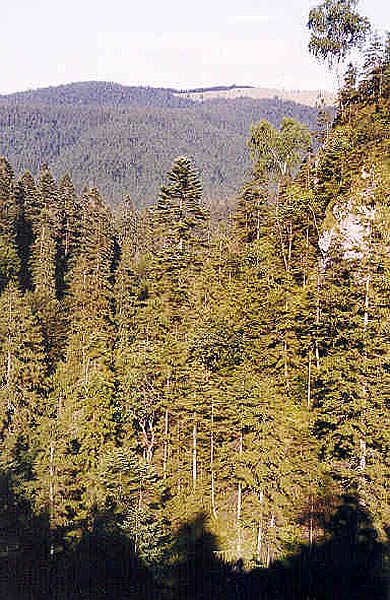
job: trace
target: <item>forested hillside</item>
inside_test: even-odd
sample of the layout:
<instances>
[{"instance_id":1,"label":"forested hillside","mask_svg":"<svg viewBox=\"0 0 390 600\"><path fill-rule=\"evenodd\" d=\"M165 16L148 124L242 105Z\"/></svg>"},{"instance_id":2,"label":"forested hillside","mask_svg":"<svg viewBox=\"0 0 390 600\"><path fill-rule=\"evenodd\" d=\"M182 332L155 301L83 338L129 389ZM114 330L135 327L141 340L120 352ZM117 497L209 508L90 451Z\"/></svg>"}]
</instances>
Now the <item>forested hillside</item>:
<instances>
[{"instance_id":1,"label":"forested hillside","mask_svg":"<svg viewBox=\"0 0 390 600\"><path fill-rule=\"evenodd\" d=\"M238 98L234 100L211 100L201 104L176 96L173 91L150 88L134 88L101 82L85 82L0 97L0 153L8 158L19 176L28 169L36 177L42 165L49 164L55 177L60 178L68 171L77 189L81 191L85 185L98 187L111 204L117 205L125 195L130 194L136 206L144 206L154 202L166 172L177 155L188 155L193 159L201 174L205 198L214 201L230 199L236 196L250 165L246 142L250 125L265 118L278 127L283 116L291 116L307 124L313 131L316 127L317 112L314 108L276 99L255 100L248 98Z\"/></svg>"},{"instance_id":2,"label":"forested hillside","mask_svg":"<svg viewBox=\"0 0 390 600\"><path fill-rule=\"evenodd\" d=\"M381 49L363 73L350 73L341 92L335 124L321 131L321 148L313 157L311 134L303 124L286 115L278 128L264 118L251 127L248 148L252 163L233 218L211 232L199 174L190 158L179 156L171 164L154 204L138 213L128 198L115 219L95 187L76 193L69 174L57 181L45 165L36 178L27 173L18 178L5 157L0 162L0 321L1 499L0 584L4 598L31 598L268 598L336 598L385 599L389 573L390 489L390 355L389 336L390 226L389 163L390 63L388 51ZM82 113L86 126L102 130L120 154L118 133L128 114L88 110ZM32 111L17 106L14 114L23 120L33 114L36 131L44 129L58 108ZM202 122L211 124L227 105L202 105ZM140 111L139 127L155 114Z\"/></svg>"}]
</instances>

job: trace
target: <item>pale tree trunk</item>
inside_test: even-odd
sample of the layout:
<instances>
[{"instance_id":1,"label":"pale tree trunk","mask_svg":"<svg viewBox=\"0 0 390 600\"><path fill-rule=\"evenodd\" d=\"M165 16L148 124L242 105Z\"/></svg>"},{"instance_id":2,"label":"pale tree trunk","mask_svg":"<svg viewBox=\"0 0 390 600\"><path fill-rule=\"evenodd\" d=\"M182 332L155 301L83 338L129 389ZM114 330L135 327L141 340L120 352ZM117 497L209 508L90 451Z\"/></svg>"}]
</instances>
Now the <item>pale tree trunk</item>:
<instances>
[{"instance_id":1,"label":"pale tree trunk","mask_svg":"<svg viewBox=\"0 0 390 600\"><path fill-rule=\"evenodd\" d=\"M256 553L258 561L261 562L262 551L263 541L263 508L264 494L261 490L259 494L260 510L260 517L258 523L257 534Z\"/></svg>"},{"instance_id":2,"label":"pale tree trunk","mask_svg":"<svg viewBox=\"0 0 390 600\"><path fill-rule=\"evenodd\" d=\"M6 385L8 389L7 392L7 430L10 434L12 430L12 413L15 408L12 401L11 378L12 380L12 363L11 340L12 342L11 333L11 326L13 310L12 300L12 296L10 292L9 296L8 311L8 323L7 340L8 344L7 359L7 366Z\"/></svg>"},{"instance_id":3,"label":"pale tree trunk","mask_svg":"<svg viewBox=\"0 0 390 600\"><path fill-rule=\"evenodd\" d=\"M168 446L169 424L169 413L168 408L165 409L164 426L164 443L163 466L163 478L166 479L167 475L168 453L169 451Z\"/></svg>"},{"instance_id":4,"label":"pale tree trunk","mask_svg":"<svg viewBox=\"0 0 390 600\"><path fill-rule=\"evenodd\" d=\"M318 332L318 330L320 323L320 319L321 309L320 302L321 280L321 273L323 268L321 259L318 264L317 278L316 291L317 289L316 310L315 324ZM320 356L319 351L318 340L316 336L315 345L316 366L317 372L320 368Z\"/></svg>"},{"instance_id":5,"label":"pale tree trunk","mask_svg":"<svg viewBox=\"0 0 390 600\"><path fill-rule=\"evenodd\" d=\"M256 222L256 239L258 243L260 240L260 217L261 213L260 208L260 202L258 199L257 203Z\"/></svg>"},{"instance_id":6,"label":"pale tree trunk","mask_svg":"<svg viewBox=\"0 0 390 600\"><path fill-rule=\"evenodd\" d=\"M256 222L256 241L259 242L260 240L260 225L261 221L260 216L261 216L260 207L260 202L261 201L257 200ZM259 247L257 247L256 250L256 265L258 268L259 264Z\"/></svg>"},{"instance_id":7,"label":"pale tree trunk","mask_svg":"<svg viewBox=\"0 0 390 600\"><path fill-rule=\"evenodd\" d=\"M280 242L283 261L286 273L290 272L289 271L289 267L288 256L286 252L285 245L283 239L283 234L281 226L278 217L277 218L277 227L279 235Z\"/></svg>"},{"instance_id":8,"label":"pale tree trunk","mask_svg":"<svg viewBox=\"0 0 390 600\"><path fill-rule=\"evenodd\" d=\"M288 230L288 256L287 260L288 272L290 269L292 254L293 230L292 225L293 224L289 223L287 228Z\"/></svg>"},{"instance_id":9,"label":"pale tree trunk","mask_svg":"<svg viewBox=\"0 0 390 600\"><path fill-rule=\"evenodd\" d=\"M314 498L313 494L311 494L310 501L310 506L309 527L309 543L310 549L313 545L314 539Z\"/></svg>"},{"instance_id":10,"label":"pale tree trunk","mask_svg":"<svg viewBox=\"0 0 390 600\"><path fill-rule=\"evenodd\" d=\"M177 446L178 450L177 455L178 471L177 488L177 492L180 497L181 490L182 488L181 473L181 443L182 421L183 420L179 419L177 427Z\"/></svg>"},{"instance_id":11,"label":"pale tree trunk","mask_svg":"<svg viewBox=\"0 0 390 600\"><path fill-rule=\"evenodd\" d=\"M271 517L268 537L267 546L267 550L266 567L269 568L272 560L273 560L273 539L275 532L276 526L274 513L273 515L272 513Z\"/></svg>"},{"instance_id":12,"label":"pale tree trunk","mask_svg":"<svg viewBox=\"0 0 390 600\"><path fill-rule=\"evenodd\" d=\"M210 459L211 481L211 499L212 513L215 518L217 517L216 505L215 494L215 481L214 458L214 399L212 399L211 410L211 424L210 447Z\"/></svg>"},{"instance_id":13,"label":"pale tree trunk","mask_svg":"<svg viewBox=\"0 0 390 600\"><path fill-rule=\"evenodd\" d=\"M54 481L54 457L55 445L52 439L50 445L49 470L49 512L50 534L51 539L50 542L50 558L53 559L54 557L54 543L52 538L53 534L54 527L55 507Z\"/></svg>"},{"instance_id":14,"label":"pale tree trunk","mask_svg":"<svg viewBox=\"0 0 390 600\"><path fill-rule=\"evenodd\" d=\"M218 270L218 274L219 278L218 279L218 283L221 283L222 271L222 260L223 252L222 254L223 246L222 238L219 242L219 251Z\"/></svg>"},{"instance_id":15,"label":"pale tree trunk","mask_svg":"<svg viewBox=\"0 0 390 600\"><path fill-rule=\"evenodd\" d=\"M309 271L308 266L309 246L309 226L306 227L305 246L305 266L303 276L303 287L305 288L307 284L308 278L308 273Z\"/></svg>"},{"instance_id":16,"label":"pale tree trunk","mask_svg":"<svg viewBox=\"0 0 390 600\"><path fill-rule=\"evenodd\" d=\"M289 376L288 361L288 344L286 338L285 338L283 342L283 346L284 366L284 376L287 390L291 389L290 388Z\"/></svg>"},{"instance_id":17,"label":"pale tree trunk","mask_svg":"<svg viewBox=\"0 0 390 600\"><path fill-rule=\"evenodd\" d=\"M144 458L147 463L151 464L155 445L155 432L154 428L153 417L149 417L139 422L141 429L142 433L142 437Z\"/></svg>"},{"instance_id":18,"label":"pale tree trunk","mask_svg":"<svg viewBox=\"0 0 390 600\"><path fill-rule=\"evenodd\" d=\"M12 427L12 412L14 407L12 402L11 395L11 386L12 360L12 356L11 351L12 350L8 349L7 356L7 389L8 387L7 396L7 429L8 433L11 433Z\"/></svg>"},{"instance_id":19,"label":"pale tree trunk","mask_svg":"<svg viewBox=\"0 0 390 600\"><path fill-rule=\"evenodd\" d=\"M167 470L169 450L169 413L168 408L166 408L164 418L164 434L163 457L163 478L166 479L167 474ZM170 380L168 376L166 383L166 387L169 398Z\"/></svg>"},{"instance_id":20,"label":"pale tree trunk","mask_svg":"<svg viewBox=\"0 0 390 600\"><path fill-rule=\"evenodd\" d=\"M371 263L369 259L368 264L368 271L365 278L364 303L363 328L364 343L363 348L363 360L365 364L364 373L364 379L362 388L363 400L363 410L361 426L362 432L362 436L359 442L359 468L360 472L359 483L360 492L364 495L366 466L367 458L367 444L366 421L367 402L368 392L368 386L366 378L367 374L367 363L368 359L366 347L367 339L367 332L369 320L370 300L371 270ZM371 220L368 221L368 229L369 255L372 251L372 227ZM364 503L364 498L360 500Z\"/></svg>"},{"instance_id":21,"label":"pale tree trunk","mask_svg":"<svg viewBox=\"0 0 390 600\"><path fill-rule=\"evenodd\" d=\"M287 391L291 390L290 389L289 372L289 351L287 337L287 331L284 334L284 338L282 343L283 345L284 367L284 374L286 385ZM289 308L288 300L286 298L285 307L285 311L287 315ZM286 329L287 330L287 326Z\"/></svg>"},{"instance_id":22,"label":"pale tree trunk","mask_svg":"<svg viewBox=\"0 0 390 600\"><path fill-rule=\"evenodd\" d=\"M238 483L237 498L236 523L237 533L237 558L240 558L242 553L242 532L241 523L242 501L242 483L240 482ZM241 461L243 449L243 433L241 429L240 433L239 444L239 457Z\"/></svg>"},{"instance_id":23,"label":"pale tree trunk","mask_svg":"<svg viewBox=\"0 0 390 600\"><path fill-rule=\"evenodd\" d=\"M363 402L364 406L363 410L361 427L362 431L362 436L359 441L359 468L360 472L359 483L360 492L364 492L364 486L366 466L367 449L366 432L366 416L368 387L366 379L366 373L364 373L364 379L362 387ZM370 273L368 273L366 277L365 284L364 308L363 325L364 345L366 342L367 331L369 319L369 306L370 284ZM366 349L364 349L363 356L364 363L367 364L367 356Z\"/></svg>"},{"instance_id":24,"label":"pale tree trunk","mask_svg":"<svg viewBox=\"0 0 390 600\"><path fill-rule=\"evenodd\" d=\"M308 371L307 392L307 408L310 409L312 404L311 399L311 382L312 372L311 374L312 368L312 351L310 347L309 351L308 362Z\"/></svg>"},{"instance_id":25,"label":"pale tree trunk","mask_svg":"<svg viewBox=\"0 0 390 600\"><path fill-rule=\"evenodd\" d=\"M83 332L81 336L82 354L82 363L81 367L83 372L84 384L85 387L87 387L89 382L89 371L90 359L87 354L86 341L85 337L85 333Z\"/></svg>"},{"instance_id":26,"label":"pale tree trunk","mask_svg":"<svg viewBox=\"0 0 390 600\"><path fill-rule=\"evenodd\" d=\"M194 491L196 489L197 477L197 424L196 419L193 424L192 441L192 477L193 487Z\"/></svg>"}]
</instances>

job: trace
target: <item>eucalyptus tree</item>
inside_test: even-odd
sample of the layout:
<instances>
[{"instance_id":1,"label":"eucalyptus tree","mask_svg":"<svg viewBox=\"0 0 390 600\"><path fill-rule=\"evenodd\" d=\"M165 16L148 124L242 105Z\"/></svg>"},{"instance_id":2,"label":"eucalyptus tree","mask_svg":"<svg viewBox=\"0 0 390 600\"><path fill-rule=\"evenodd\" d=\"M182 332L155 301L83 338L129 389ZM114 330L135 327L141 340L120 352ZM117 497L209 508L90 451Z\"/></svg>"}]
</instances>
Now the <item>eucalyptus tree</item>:
<instances>
[{"instance_id":1,"label":"eucalyptus tree","mask_svg":"<svg viewBox=\"0 0 390 600\"><path fill-rule=\"evenodd\" d=\"M322 3L310 10L307 25L311 33L308 49L317 59L325 61L331 70L335 66L338 79L340 66L345 60L353 48L359 47L363 44L370 29L370 24L367 18L359 14L357 7L359 0L324 0Z\"/></svg>"}]
</instances>

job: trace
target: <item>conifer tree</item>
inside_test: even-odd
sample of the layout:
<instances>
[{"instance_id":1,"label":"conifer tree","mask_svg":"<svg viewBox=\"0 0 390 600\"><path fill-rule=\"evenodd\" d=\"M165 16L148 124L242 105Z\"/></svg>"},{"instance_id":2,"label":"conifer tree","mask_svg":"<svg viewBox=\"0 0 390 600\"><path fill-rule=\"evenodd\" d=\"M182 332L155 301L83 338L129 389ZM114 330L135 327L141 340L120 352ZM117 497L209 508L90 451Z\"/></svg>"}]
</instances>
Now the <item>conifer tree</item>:
<instances>
[{"instance_id":1,"label":"conifer tree","mask_svg":"<svg viewBox=\"0 0 390 600\"><path fill-rule=\"evenodd\" d=\"M190 250L206 221L206 211L201 205L202 191L199 176L188 157L178 157L174 162L171 170L167 172L168 185L162 185L154 212L158 225L163 247L174 249L178 252Z\"/></svg>"},{"instance_id":2,"label":"conifer tree","mask_svg":"<svg viewBox=\"0 0 390 600\"><path fill-rule=\"evenodd\" d=\"M17 242L21 263L20 279L21 289L25 291L33 288L31 268L31 251L34 240L38 232L39 222L39 218L42 208L42 199L32 175L28 172L25 172L17 183L15 191L15 195L18 207L19 215L17 231Z\"/></svg>"},{"instance_id":3,"label":"conifer tree","mask_svg":"<svg viewBox=\"0 0 390 600\"><path fill-rule=\"evenodd\" d=\"M65 284L67 273L70 268L72 259L78 248L80 233L80 225L81 217L80 204L76 194L75 189L69 174L65 174L59 184L58 192L59 202L59 212L60 228L57 246L57 257L56 274L58 294L62 296L65 290Z\"/></svg>"},{"instance_id":4,"label":"conifer tree","mask_svg":"<svg viewBox=\"0 0 390 600\"><path fill-rule=\"evenodd\" d=\"M115 428L114 379L112 359L112 348L114 337L112 317L112 272L114 246L110 214L104 205L97 190L91 190L83 195L81 233L78 251L72 259L72 267L68 273L68 337L63 360L58 365L53 380L52 404L54 420L45 427L52 435L50 443L54 453L42 454L41 465L50 459L56 467L56 484L60 497L54 502L57 507L56 518L69 521L69 534L79 535L81 530L90 526L93 521L94 511L100 501L104 503L100 495L97 479L97 468L104 455L113 448Z\"/></svg>"},{"instance_id":5,"label":"conifer tree","mask_svg":"<svg viewBox=\"0 0 390 600\"><path fill-rule=\"evenodd\" d=\"M58 238L55 231L50 208L43 206L38 218L34 224L35 234L30 253L30 268L33 286L31 297L33 307L41 325L46 345L47 352L53 365L59 359L63 343L63 329L59 303L57 297L57 280L56 276L57 266L57 248Z\"/></svg>"},{"instance_id":6,"label":"conifer tree","mask_svg":"<svg viewBox=\"0 0 390 600\"><path fill-rule=\"evenodd\" d=\"M0 297L0 367L1 427L1 443L7 460L12 463L13 458L18 459L23 463L19 465L26 473L30 472L32 459L37 446L37 430L40 416L44 410L44 394L46 386L47 369L43 341L39 326L33 315L28 301L21 294L14 283L10 283Z\"/></svg>"},{"instance_id":7,"label":"conifer tree","mask_svg":"<svg viewBox=\"0 0 390 600\"><path fill-rule=\"evenodd\" d=\"M18 212L14 191L14 174L10 165L6 159L0 157L0 293L10 280L15 278L18 273L20 266L16 243Z\"/></svg>"}]
</instances>

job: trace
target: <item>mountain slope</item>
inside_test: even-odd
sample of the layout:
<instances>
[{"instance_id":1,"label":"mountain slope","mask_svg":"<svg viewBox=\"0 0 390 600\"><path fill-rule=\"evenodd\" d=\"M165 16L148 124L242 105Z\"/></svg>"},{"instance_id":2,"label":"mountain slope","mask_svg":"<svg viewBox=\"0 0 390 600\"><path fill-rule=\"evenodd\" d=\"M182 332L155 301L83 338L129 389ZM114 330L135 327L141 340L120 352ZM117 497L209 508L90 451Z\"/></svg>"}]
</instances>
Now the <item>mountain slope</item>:
<instances>
[{"instance_id":1,"label":"mountain slope","mask_svg":"<svg viewBox=\"0 0 390 600\"><path fill-rule=\"evenodd\" d=\"M177 96L169 89L135 86L125 86L112 82L93 81L91 82L78 82L26 91L0 96L0 103L18 103L48 106L133 106L158 107L184 107L192 104L191 100Z\"/></svg>"},{"instance_id":2,"label":"mountain slope","mask_svg":"<svg viewBox=\"0 0 390 600\"><path fill-rule=\"evenodd\" d=\"M234 86L222 87L189 90L184 92L176 93L176 97L199 102L205 102L214 99L235 99L237 98L268 99L278 98L285 101L290 101L309 106L314 107L318 101L319 95L324 99L325 103L330 105L334 103L334 93L312 90L289 90L273 88L242 86Z\"/></svg>"},{"instance_id":3,"label":"mountain slope","mask_svg":"<svg viewBox=\"0 0 390 600\"><path fill-rule=\"evenodd\" d=\"M246 146L251 124L265 118L277 127L283 116L292 116L307 124L312 129L316 127L316 109L275 98L258 100L249 98L215 99L201 103L175 97L171 91L148 88L127 88L118 85L94 82L74 84L21 93L0 98L0 153L8 158L19 174L30 169L35 176L43 162L47 163L58 178L68 170L78 188L86 183L99 188L111 203L117 203L123 195L130 194L138 206L151 203L157 194L166 172L176 157L183 154L189 155L200 170L206 199L217 199L234 196L240 188L244 174L251 167Z\"/></svg>"}]
</instances>

